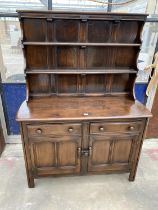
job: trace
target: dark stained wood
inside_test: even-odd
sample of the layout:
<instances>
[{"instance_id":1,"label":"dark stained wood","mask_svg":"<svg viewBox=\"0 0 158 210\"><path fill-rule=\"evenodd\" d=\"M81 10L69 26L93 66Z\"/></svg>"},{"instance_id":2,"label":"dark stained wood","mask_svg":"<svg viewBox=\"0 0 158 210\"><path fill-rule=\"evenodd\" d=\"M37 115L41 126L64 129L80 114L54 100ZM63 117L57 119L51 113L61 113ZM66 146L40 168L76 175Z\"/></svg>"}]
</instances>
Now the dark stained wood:
<instances>
[{"instance_id":1,"label":"dark stained wood","mask_svg":"<svg viewBox=\"0 0 158 210\"><path fill-rule=\"evenodd\" d=\"M17 118L18 121L38 121L43 120L41 121L64 120L78 120L99 119L116 119L123 118L121 119L138 118L142 118L151 117L151 113L139 102L123 97L85 97L87 98L81 97L55 97L51 98L47 97L44 98L34 99L30 99L28 103L25 100L18 111ZM83 115L87 113L89 115Z\"/></svg>"},{"instance_id":2,"label":"dark stained wood","mask_svg":"<svg viewBox=\"0 0 158 210\"><path fill-rule=\"evenodd\" d=\"M42 46L38 46L34 47L32 46L28 46L25 48L25 52L27 59L27 64L26 62L27 68L35 69L34 68L42 69L47 67L47 56L46 58L47 52L47 48Z\"/></svg>"},{"instance_id":3,"label":"dark stained wood","mask_svg":"<svg viewBox=\"0 0 158 210\"><path fill-rule=\"evenodd\" d=\"M43 139L37 138L29 138L30 146L30 150L32 165L33 174L36 176L43 174L67 174L80 173L80 157L79 150L81 147L81 137L75 136L71 135L73 136L62 137L62 136L50 139L51 138L45 138L44 142Z\"/></svg>"},{"instance_id":4,"label":"dark stained wood","mask_svg":"<svg viewBox=\"0 0 158 210\"><path fill-rule=\"evenodd\" d=\"M136 176L137 169L140 156L143 143L143 141L146 135L147 127L149 119L148 118L145 122L144 130L143 131L138 137L137 143L136 144L134 148L134 153L132 157L133 160L131 168L129 177L129 181L134 181Z\"/></svg>"},{"instance_id":5,"label":"dark stained wood","mask_svg":"<svg viewBox=\"0 0 158 210\"><path fill-rule=\"evenodd\" d=\"M34 187L34 179L39 177L48 176L76 175L126 172L130 173L129 180L134 181L148 118L151 117L151 113L139 102L134 100L134 94L133 90L137 72L137 58L141 44L140 34L142 30L147 15L135 14L87 12L53 11L18 11L23 33L23 50L26 61L27 100L23 102L17 114L17 120L21 125L21 131L27 177L29 187Z\"/></svg>"},{"instance_id":6,"label":"dark stained wood","mask_svg":"<svg viewBox=\"0 0 158 210\"><path fill-rule=\"evenodd\" d=\"M3 130L1 122L1 118L0 121L0 157L4 149L5 145L5 141L4 137ZM2 84L1 73L0 75L0 98L2 94Z\"/></svg>"},{"instance_id":7,"label":"dark stained wood","mask_svg":"<svg viewBox=\"0 0 158 210\"><path fill-rule=\"evenodd\" d=\"M101 135L108 132L112 133L119 132L128 133L133 132L131 133L136 132L140 132L138 131L142 130L143 126L142 121L137 121L139 122L123 122L119 123L117 122L113 123L115 122L107 123L102 122L100 123L91 123L90 128L90 134L101 134Z\"/></svg>"},{"instance_id":8,"label":"dark stained wood","mask_svg":"<svg viewBox=\"0 0 158 210\"><path fill-rule=\"evenodd\" d=\"M0 155L1 155L4 149L5 145L5 141L2 128L1 121L0 122Z\"/></svg>"},{"instance_id":9,"label":"dark stained wood","mask_svg":"<svg viewBox=\"0 0 158 210\"><path fill-rule=\"evenodd\" d=\"M63 94L79 96L80 95L88 95L97 94L104 95L109 94L116 95L123 94L133 95L133 86L135 79L135 74L126 73L114 74L111 73L107 74L72 74L71 75L65 74L57 74L53 76L51 75L53 74L39 74L35 73L37 74L28 74L26 78L27 78L28 82L30 96L37 96L43 94L43 95L54 94L63 95Z\"/></svg>"},{"instance_id":10,"label":"dark stained wood","mask_svg":"<svg viewBox=\"0 0 158 210\"><path fill-rule=\"evenodd\" d=\"M27 135L25 135L26 130L24 129L26 129L21 121L20 126L21 133L22 143L23 151L24 155L25 165L27 178L28 186L29 188L33 188L35 186L34 181L34 177L32 171L32 165L30 157L29 148L28 140Z\"/></svg>"},{"instance_id":11,"label":"dark stained wood","mask_svg":"<svg viewBox=\"0 0 158 210\"><path fill-rule=\"evenodd\" d=\"M133 148L134 148L135 145L137 140L137 136L131 136L131 138L128 134L127 136L122 135L114 134L109 136L105 135L91 135L89 144L91 151L91 153L89 157L88 171L106 171L106 167L108 170L113 169L113 165L118 168L123 166L129 168L131 167L132 161L133 160L132 156L134 152Z\"/></svg>"},{"instance_id":12,"label":"dark stained wood","mask_svg":"<svg viewBox=\"0 0 158 210\"><path fill-rule=\"evenodd\" d=\"M124 69L133 70L137 71L136 61L138 52L140 47L126 46L99 46L101 47L95 46L80 46L82 47L74 46L44 46L38 45L34 46L32 45L28 45L24 47L26 58L26 69L30 71L36 69L40 70L41 69L47 69L45 70L54 69L63 69L67 70L74 69L84 69L88 71L90 68L91 70L96 69L100 70L107 69L114 69L119 70ZM124 56L126 58L124 61ZM109 59L107 60L107 56Z\"/></svg>"},{"instance_id":13,"label":"dark stained wood","mask_svg":"<svg viewBox=\"0 0 158 210\"><path fill-rule=\"evenodd\" d=\"M54 135L71 135L69 134L76 135L81 135L81 124L76 124L72 123L70 124L63 124L61 127L61 124L49 124L29 125L27 126L28 132L30 137L48 137Z\"/></svg>"},{"instance_id":14,"label":"dark stained wood","mask_svg":"<svg viewBox=\"0 0 158 210\"><path fill-rule=\"evenodd\" d=\"M24 22L23 27L24 25L23 32L24 32L23 36L25 40L32 41L45 41L46 39L46 33L45 33L47 29L46 26L47 28L46 23L47 22L40 19L37 19L36 23L34 20L30 19L24 19ZM27 29L29 28L30 30Z\"/></svg>"},{"instance_id":15,"label":"dark stained wood","mask_svg":"<svg viewBox=\"0 0 158 210\"><path fill-rule=\"evenodd\" d=\"M138 53L141 45L140 34L147 15L133 15L129 16L128 14L91 13L77 12L74 14L70 12L63 13L54 11L49 13L47 12L41 12L19 11L23 35L24 54L26 58L26 74L41 72L47 74L47 76L39 75L28 77L29 83L29 87L28 96L46 96L54 94L79 95L84 95L97 94L103 95L110 92L113 95L121 93L131 95L133 94L133 87L136 76L136 74L132 76L128 74L137 72L137 66L136 62ZM60 74L60 73L64 74L64 71L69 74L75 74L82 70L85 75L80 78L73 75L71 77L63 76L52 77L52 73ZM107 77L106 74L107 73L106 69L113 74L117 72L126 75L114 76L114 83L113 81L113 76ZM94 75L92 76L86 76L86 74L91 74L98 74L105 73L102 77ZM99 84L95 85L95 79L96 77ZM38 82L40 82L41 89L37 87ZM70 86L70 80L73 81L70 88L66 86ZM51 86L58 86L55 90ZM61 83L63 87L61 89ZM47 87L45 86L47 82Z\"/></svg>"}]
</instances>

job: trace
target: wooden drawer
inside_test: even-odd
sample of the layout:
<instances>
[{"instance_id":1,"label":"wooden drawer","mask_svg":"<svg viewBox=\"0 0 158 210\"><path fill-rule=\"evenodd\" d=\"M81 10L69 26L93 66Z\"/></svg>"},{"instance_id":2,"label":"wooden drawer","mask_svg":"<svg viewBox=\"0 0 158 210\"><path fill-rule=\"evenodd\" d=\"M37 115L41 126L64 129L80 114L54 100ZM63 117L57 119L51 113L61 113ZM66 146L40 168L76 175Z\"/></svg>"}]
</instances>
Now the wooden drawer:
<instances>
[{"instance_id":1,"label":"wooden drawer","mask_svg":"<svg viewBox=\"0 0 158 210\"><path fill-rule=\"evenodd\" d=\"M101 133L112 132L138 132L142 130L143 126L143 122L141 121L137 122L113 122L95 123L91 123L90 128L90 134L100 133L101 135Z\"/></svg>"},{"instance_id":2,"label":"wooden drawer","mask_svg":"<svg viewBox=\"0 0 158 210\"><path fill-rule=\"evenodd\" d=\"M39 125L27 125L28 133L29 136L43 136L60 135L81 135L81 124L43 124Z\"/></svg>"}]
</instances>

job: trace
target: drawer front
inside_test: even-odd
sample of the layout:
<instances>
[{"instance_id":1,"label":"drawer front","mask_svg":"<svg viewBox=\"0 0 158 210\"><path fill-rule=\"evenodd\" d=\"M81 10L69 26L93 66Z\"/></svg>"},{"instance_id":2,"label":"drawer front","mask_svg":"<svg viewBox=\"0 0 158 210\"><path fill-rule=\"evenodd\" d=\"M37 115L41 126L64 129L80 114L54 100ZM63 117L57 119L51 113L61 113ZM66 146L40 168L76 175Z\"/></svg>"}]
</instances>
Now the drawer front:
<instances>
[{"instance_id":1,"label":"drawer front","mask_svg":"<svg viewBox=\"0 0 158 210\"><path fill-rule=\"evenodd\" d=\"M143 126L143 122L141 121L137 122L113 122L95 123L91 123L90 128L90 134L100 134L108 132L137 132L142 131Z\"/></svg>"},{"instance_id":2,"label":"drawer front","mask_svg":"<svg viewBox=\"0 0 158 210\"><path fill-rule=\"evenodd\" d=\"M43 124L39 125L27 125L28 133L29 136L42 136L61 135L81 135L81 124Z\"/></svg>"}]
</instances>

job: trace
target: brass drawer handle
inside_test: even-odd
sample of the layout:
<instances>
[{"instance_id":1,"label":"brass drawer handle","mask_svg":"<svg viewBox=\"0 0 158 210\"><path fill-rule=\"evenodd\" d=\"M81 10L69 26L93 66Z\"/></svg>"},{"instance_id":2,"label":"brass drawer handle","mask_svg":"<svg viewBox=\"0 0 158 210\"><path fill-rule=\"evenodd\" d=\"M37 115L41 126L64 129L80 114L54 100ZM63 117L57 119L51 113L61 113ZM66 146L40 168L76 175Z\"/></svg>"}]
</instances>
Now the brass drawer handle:
<instances>
[{"instance_id":1,"label":"brass drawer handle","mask_svg":"<svg viewBox=\"0 0 158 210\"><path fill-rule=\"evenodd\" d=\"M130 126L129 129L131 131L133 131L135 129L134 126Z\"/></svg>"},{"instance_id":2,"label":"brass drawer handle","mask_svg":"<svg viewBox=\"0 0 158 210\"><path fill-rule=\"evenodd\" d=\"M36 133L41 134L42 132L42 130L41 129L38 129L37 128Z\"/></svg>"},{"instance_id":3,"label":"brass drawer handle","mask_svg":"<svg viewBox=\"0 0 158 210\"><path fill-rule=\"evenodd\" d=\"M101 131L104 131L104 127L99 127L100 132Z\"/></svg>"},{"instance_id":4,"label":"brass drawer handle","mask_svg":"<svg viewBox=\"0 0 158 210\"><path fill-rule=\"evenodd\" d=\"M72 133L74 129L72 128L68 128L68 130L71 134Z\"/></svg>"}]
</instances>

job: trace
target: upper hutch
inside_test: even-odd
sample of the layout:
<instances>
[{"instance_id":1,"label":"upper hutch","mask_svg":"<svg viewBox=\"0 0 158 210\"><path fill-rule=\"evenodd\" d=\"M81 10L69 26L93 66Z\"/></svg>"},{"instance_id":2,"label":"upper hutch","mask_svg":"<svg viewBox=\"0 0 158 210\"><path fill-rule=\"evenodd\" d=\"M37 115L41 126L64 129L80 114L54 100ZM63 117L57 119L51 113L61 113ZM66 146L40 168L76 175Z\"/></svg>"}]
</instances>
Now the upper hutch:
<instances>
[{"instance_id":1,"label":"upper hutch","mask_svg":"<svg viewBox=\"0 0 158 210\"><path fill-rule=\"evenodd\" d=\"M118 172L130 172L129 180L134 180L144 135L148 119L152 114L141 104L135 100L134 91L134 84L138 70L137 67L137 59L141 44L141 40L140 35L147 15L143 14L99 13L94 12L46 11L18 11L23 35L22 43L26 64L25 70L27 86L27 98L20 108L16 119L20 121L23 146L29 187L34 187L34 178L49 175L76 174Z\"/></svg>"}]
</instances>

